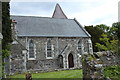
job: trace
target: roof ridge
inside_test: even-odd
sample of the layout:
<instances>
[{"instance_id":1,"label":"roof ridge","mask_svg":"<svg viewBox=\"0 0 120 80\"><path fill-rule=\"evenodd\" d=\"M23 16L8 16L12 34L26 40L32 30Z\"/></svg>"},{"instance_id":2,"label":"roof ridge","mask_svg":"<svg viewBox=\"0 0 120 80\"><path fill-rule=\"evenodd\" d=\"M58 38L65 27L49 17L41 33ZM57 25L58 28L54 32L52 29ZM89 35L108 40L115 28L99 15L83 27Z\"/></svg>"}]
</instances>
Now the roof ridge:
<instances>
[{"instance_id":1,"label":"roof ridge","mask_svg":"<svg viewBox=\"0 0 120 80\"><path fill-rule=\"evenodd\" d=\"M12 18L12 16L15 17L30 17L39 18L43 18L56 19L62 19L71 20L75 20L73 19L68 18L70 19L66 18L68 19L65 18L58 18L48 17L36 16L31 16L19 15L10 15Z\"/></svg>"}]
</instances>

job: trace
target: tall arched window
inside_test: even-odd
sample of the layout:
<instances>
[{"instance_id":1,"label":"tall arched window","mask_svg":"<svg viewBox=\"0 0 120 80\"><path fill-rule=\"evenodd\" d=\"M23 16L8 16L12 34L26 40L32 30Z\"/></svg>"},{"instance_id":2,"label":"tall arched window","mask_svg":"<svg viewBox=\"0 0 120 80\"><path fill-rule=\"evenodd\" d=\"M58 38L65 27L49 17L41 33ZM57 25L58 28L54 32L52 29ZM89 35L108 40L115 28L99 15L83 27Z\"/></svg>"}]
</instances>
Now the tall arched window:
<instances>
[{"instance_id":1,"label":"tall arched window","mask_svg":"<svg viewBox=\"0 0 120 80\"><path fill-rule=\"evenodd\" d=\"M50 39L47 43L47 56L46 54L47 58L52 57L52 49L51 42Z\"/></svg>"},{"instance_id":2,"label":"tall arched window","mask_svg":"<svg viewBox=\"0 0 120 80\"><path fill-rule=\"evenodd\" d=\"M28 54L29 58L35 58L35 46L33 40L30 40L29 43L29 56Z\"/></svg>"},{"instance_id":3,"label":"tall arched window","mask_svg":"<svg viewBox=\"0 0 120 80\"><path fill-rule=\"evenodd\" d=\"M82 45L81 40L79 40L78 45L78 50L81 50L82 46L80 45Z\"/></svg>"},{"instance_id":4,"label":"tall arched window","mask_svg":"<svg viewBox=\"0 0 120 80\"><path fill-rule=\"evenodd\" d=\"M93 53L92 48L92 43L91 39L88 39L88 43L89 51L88 49L89 53L93 54L91 53Z\"/></svg>"},{"instance_id":5,"label":"tall arched window","mask_svg":"<svg viewBox=\"0 0 120 80\"><path fill-rule=\"evenodd\" d=\"M59 64L60 68L63 68L63 56L61 55L58 56Z\"/></svg>"},{"instance_id":6,"label":"tall arched window","mask_svg":"<svg viewBox=\"0 0 120 80\"><path fill-rule=\"evenodd\" d=\"M88 45L88 40L85 40L84 43L84 52L87 52L88 53L89 46Z\"/></svg>"}]
</instances>

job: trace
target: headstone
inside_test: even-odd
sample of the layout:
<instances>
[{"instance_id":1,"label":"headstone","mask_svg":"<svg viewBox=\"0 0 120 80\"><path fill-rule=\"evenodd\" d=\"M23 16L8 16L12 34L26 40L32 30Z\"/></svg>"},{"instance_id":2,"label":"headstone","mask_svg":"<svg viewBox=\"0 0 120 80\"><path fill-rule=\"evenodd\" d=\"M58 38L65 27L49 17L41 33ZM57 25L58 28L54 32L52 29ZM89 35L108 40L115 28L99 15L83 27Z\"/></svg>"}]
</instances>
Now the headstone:
<instances>
[{"instance_id":1,"label":"headstone","mask_svg":"<svg viewBox=\"0 0 120 80\"><path fill-rule=\"evenodd\" d=\"M25 74L26 80L32 80L32 76L31 73L27 73L26 76Z\"/></svg>"}]
</instances>

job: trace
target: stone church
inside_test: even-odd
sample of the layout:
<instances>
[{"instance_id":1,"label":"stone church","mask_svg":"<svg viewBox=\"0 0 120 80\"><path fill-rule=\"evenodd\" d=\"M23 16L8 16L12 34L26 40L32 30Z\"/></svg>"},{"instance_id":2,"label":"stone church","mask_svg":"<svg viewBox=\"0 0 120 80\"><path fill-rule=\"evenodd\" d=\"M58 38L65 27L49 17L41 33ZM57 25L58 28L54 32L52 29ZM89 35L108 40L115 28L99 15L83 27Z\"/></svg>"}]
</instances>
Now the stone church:
<instances>
[{"instance_id":1,"label":"stone church","mask_svg":"<svg viewBox=\"0 0 120 80\"><path fill-rule=\"evenodd\" d=\"M13 40L12 45L12 52L9 59L9 73L11 74L19 72L27 72L31 71L35 72L40 71L49 71L59 69L79 68L82 67L81 60L81 56L82 54L93 53L92 47L91 36L76 19L68 19L66 15L64 13L59 4L56 4L56 6L52 17L45 17L25 16L19 16L11 15L12 23L11 25L12 27Z\"/></svg>"}]
</instances>

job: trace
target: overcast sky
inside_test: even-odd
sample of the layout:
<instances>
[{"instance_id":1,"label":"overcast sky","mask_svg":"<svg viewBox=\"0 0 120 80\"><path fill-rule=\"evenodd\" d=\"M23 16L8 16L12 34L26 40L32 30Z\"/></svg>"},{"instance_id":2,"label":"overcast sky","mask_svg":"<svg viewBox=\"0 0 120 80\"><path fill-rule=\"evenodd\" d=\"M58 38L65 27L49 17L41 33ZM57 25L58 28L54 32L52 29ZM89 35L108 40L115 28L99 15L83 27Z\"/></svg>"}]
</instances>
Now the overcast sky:
<instances>
[{"instance_id":1,"label":"overcast sky","mask_svg":"<svg viewBox=\"0 0 120 80\"><path fill-rule=\"evenodd\" d=\"M66 0L47 0L43 2L42 0L34 0L34 2L33 2L29 0L21 2L16 0L11 0L10 5L10 13L11 15L15 15L32 16L36 16L47 17L51 17L55 8L56 3L60 3L59 4L64 12L68 18L72 19L76 18L79 22L80 23L84 26L85 25L94 25L105 24L109 26L113 25L111 24L118 21L118 1L120 0L68 0L70 1Z\"/></svg>"}]
</instances>

